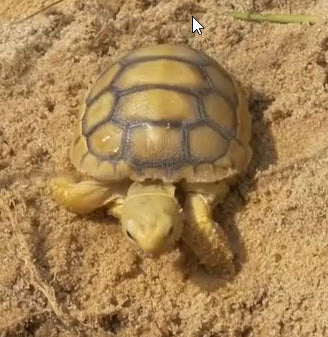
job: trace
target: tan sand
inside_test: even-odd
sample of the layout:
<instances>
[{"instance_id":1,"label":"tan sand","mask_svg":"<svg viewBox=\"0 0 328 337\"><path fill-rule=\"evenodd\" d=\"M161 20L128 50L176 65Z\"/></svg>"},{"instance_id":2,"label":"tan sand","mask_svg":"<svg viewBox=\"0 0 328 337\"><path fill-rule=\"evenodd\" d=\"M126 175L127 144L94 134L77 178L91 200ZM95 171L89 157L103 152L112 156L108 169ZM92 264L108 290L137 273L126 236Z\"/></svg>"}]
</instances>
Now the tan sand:
<instances>
[{"instance_id":1,"label":"tan sand","mask_svg":"<svg viewBox=\"0 0 328 337\"><path fill-rule=\"evenodd\" d=\"M257 337L280 336L293 337L328 336L328 116L328 24L300 25L259 24L239 21L227 17L226 12L231 9L246 10L251 8L251 1L231 0L129 0L66 0L46 11L20 23L14 23L52 2L44 0L0 0L0 190L0 336L116 336ZM77 117L79 103L88 87L105 68L122 53L135 47L166 42L183 43L203 50L224 64L250 93L250 106L253 117L253 146L255 154L247 176L218 210L218 219L230 237L238 273L230 282L223 282L219 276L210 276L197 267L180 248L156 260L137 255L121 233L119 225L106 217L102 210L84 218L70 213L53 202L47 180L57 173L71 168L67 155L72 129ZM255 10L264 12L328 14L328 0L255 0ZM202 36L191 34L191 14L205 26Z\"/></svg>"}]
</instances>

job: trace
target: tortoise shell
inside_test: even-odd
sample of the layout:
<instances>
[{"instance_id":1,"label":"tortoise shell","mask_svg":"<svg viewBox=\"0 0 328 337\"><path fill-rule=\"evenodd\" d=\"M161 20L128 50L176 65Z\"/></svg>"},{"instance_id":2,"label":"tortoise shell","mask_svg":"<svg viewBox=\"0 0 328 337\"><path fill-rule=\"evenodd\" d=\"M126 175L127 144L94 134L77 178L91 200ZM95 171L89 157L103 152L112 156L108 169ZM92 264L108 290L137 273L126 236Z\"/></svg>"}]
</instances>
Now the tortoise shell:
<instances>
[{"instance_id":1,"label":"tortoise shell","mask_svg":"<svg viewBox=\"0 0 328 337\"><path fill-rule=\"evenodd\" d=\"M251 123L246 100L241 90L236 82L221 65L203 53L185 46L175 45L159 45L134 50L123 57L100 76L88 94L75 134L71 154L71 161L76 168L83 173L99 180L112 181L129 178L135 181L143 181L147 179L159 179L165 182L174 182L184 179L189 182L214 182L239 173L247 167L251 156L251 150L249 146Z\"/></svg>"}]
</instances>

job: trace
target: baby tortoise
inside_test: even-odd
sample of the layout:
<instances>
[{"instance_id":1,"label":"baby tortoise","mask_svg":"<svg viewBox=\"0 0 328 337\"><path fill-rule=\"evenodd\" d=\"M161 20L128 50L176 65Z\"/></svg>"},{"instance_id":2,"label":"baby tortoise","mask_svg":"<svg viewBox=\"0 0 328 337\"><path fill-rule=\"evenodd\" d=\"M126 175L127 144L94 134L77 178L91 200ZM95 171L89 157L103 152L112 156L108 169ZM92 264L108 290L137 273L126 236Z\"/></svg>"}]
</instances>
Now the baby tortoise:
<instances>
[{"instance_id":1,"label":"baby tortoise","mask_svg":"<svg viewBox=\"0 0 328 337\"><path fill-rule=\"evenodd\" d=\"M252 155L249 143L251 131L251 120L246 99L237 83L222 66L202 52L180 45L158 45L137 49L127 54L100 76L89 93L76 129L71 150L71 161L83 178L64 176L53 179L51 183L55 199L69 210L81 214L89 213L104 205L110 213L121 220L123 231L130 240L145 253L160 254L170 247L181 237L203 264L210 268L232 270L232 254L223 231L212 218L212 210L224 199L236 177L246 170Z\"/></svg>"}]
</instances>

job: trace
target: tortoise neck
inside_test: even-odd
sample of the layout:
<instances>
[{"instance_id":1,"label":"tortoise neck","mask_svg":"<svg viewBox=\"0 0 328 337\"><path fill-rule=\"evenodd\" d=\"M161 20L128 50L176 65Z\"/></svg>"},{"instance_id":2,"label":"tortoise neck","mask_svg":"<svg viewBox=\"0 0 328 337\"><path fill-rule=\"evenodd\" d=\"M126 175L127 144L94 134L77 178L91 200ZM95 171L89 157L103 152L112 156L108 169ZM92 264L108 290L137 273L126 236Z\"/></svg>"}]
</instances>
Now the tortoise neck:
<instances>
[{"instance_id":1,"label":"tortoise neck","mask_svg":"<svg viewBox=\"0 0 328 337\"><path fill-rule=\"evenodd\" d=\"M175 186L172 184L166 184L162 182L134 182L130 187L128 191L128 197L131 197L137 195L163 195L167 196L171 198L174 198L175 194Z\"/></svg>"}]
</instances>

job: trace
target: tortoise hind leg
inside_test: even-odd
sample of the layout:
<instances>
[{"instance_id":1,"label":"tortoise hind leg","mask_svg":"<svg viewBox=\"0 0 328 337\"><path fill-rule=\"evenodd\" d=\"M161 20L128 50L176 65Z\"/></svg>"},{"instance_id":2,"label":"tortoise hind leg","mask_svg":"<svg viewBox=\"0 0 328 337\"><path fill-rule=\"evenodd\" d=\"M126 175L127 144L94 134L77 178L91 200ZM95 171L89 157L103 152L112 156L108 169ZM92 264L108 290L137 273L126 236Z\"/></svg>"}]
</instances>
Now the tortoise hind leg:
<instances>
[{"instance_id":1,"label":"tortoise hind leg","mask_svg":"<svg viewBox=\"0 0 328 337\"><path fill-rule=\"evenodd\" d=\"M90 213L97 208L101 207L115 198L111 186L95 180L80 180L73 176L67 175L68 176L63 176L52 179L50 184L55 200L60 204L70 211L80 214L85 214Z\"/></svg>"},{"instance_id":2,"label":"tortoise hind leg","mask_svg":"<svg viewBox=\"0 0 328 337\"><path fill-rule=\"evenodd\" d=\"M223 186L223 190L218 190L218 193L209 194L193 192L187 192L184 208L186 220L183 236L184 241L191 249L195 255L204 266L211 271L217 272L224 276L228 277L233 276L235 270L233 262L233 255L226 236L223 230L212 218L212 210L228 191L228 187Z\"/></svg>"}]
</instances>

